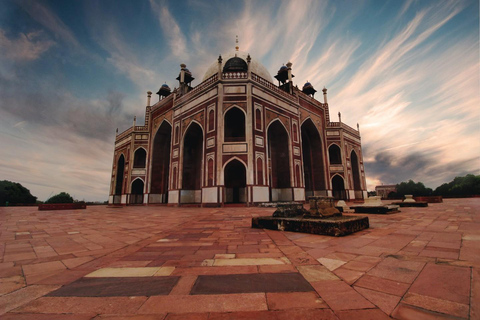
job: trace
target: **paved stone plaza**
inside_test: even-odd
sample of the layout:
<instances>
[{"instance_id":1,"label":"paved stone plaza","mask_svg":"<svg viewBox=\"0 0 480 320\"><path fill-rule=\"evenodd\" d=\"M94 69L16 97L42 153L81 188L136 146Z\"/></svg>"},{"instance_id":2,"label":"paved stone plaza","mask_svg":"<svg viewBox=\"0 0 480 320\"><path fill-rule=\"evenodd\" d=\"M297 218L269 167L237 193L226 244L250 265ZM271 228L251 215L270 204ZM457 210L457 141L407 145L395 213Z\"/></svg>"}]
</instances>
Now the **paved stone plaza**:
<instances>
[{"instance_id":1,"label":"paved stone plaza","mask_svg":"<svg viewBox=\"0 0 480 320\"><path fill-rule=\"evenodd\" d=\"M388 215L369 215L371 228L342 238L255 229L250 228L252 217L272 214L273 208L173 208L161 206L113 208L92 205L85 210L63 211L39 211L35 208L21 207L0 208L0 319L231 319L389 319L480 319L480 198L474 199L449 199L425 208L402 208L400 213Z\"/></svg>"}]
</instances>

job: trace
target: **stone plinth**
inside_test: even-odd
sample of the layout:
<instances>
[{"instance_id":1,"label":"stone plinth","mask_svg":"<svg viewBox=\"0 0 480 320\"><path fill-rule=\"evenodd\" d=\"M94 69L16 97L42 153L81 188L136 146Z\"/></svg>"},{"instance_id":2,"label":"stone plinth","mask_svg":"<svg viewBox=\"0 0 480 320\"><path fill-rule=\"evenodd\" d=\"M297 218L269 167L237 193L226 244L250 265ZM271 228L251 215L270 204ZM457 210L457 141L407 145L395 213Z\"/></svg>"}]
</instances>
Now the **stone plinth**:
<instances>
[{"instance_id":1,"label":"stone plinth","mask_svg":"<svg viewBox=\"0 0 480 320\"><path fill-rule=\"evenodd\" d=\"M399 205L392 205L372 206L366 206L358 205L360 206L356 206L350 207L355 210L355 213L363 213L382 214L386 214L399 212L398 207L399 209Z\"/></svg>"},{"instance_id":2,"label":"stone plinth","mask_svg":"<svg viewBox=\"0 0 480 320\"><path fill-rule=\"evenodd\" d=\"M383 204L380 196L374 196L364 200L366 201L361 205L352 206L351 208L355 210L355 213L362 213L383 214L394 213L399 212L399 205L394 204L388 205Z\"/></svg>"},{"instance_id":3,"label":"stone plinth","mask_svg":"<svg viewBox=\"0 0 480 320\"><path fill-rule=\"evenodd\" d=\"M334 205L334 199L331 197L309 197L310 210L305 210L302 204L292 202L278 203L277 209L272 216L258 217L252 218L252 228L261 228L273 230L289 231L307 233L335 236L344 236L370 227L368 217L350 216L342 216L342 214Z\"/></svg>"},{"instance_id":4,"label":"stone plinth","mask_svg":"<svg viewBox=\"0 0 480 320\"><path fill-rule=\"evenodd\" d=\"M339 200L336 205L335 208L339 210L340 212L345 213L354 213L354 210L350 209L350 208L346 203L344 200Z\"/></svg>"},{"instance_id":5,"label":"stone plinth","mask_svg":"<svg viewBox=\"0 0 480 320\"><path fill-rule=\"evenodd\" d=\"M413 203L416 201L413 199L413 195L405 195L405 198L403 202L408 203Z\"/></svg>"}]
</instances>

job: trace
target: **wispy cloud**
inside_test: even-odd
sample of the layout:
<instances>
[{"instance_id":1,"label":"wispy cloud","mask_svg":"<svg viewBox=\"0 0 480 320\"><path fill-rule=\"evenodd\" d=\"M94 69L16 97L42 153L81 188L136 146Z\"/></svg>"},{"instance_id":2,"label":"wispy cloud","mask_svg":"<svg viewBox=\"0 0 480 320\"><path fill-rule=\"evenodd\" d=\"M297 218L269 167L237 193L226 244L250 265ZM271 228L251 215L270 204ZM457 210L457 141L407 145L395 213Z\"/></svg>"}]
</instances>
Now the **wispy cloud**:
<instances>
[{"instance_id":1,"label":"wispy cloud","mask_svg":"<svg viewBox=\"0 0 480 320\"><path fill-rule=\"evenodd\" d=\"M2 57L9 60L19 62L35 60L37 59L45 52L55 44L55 42L47 39L46 40L41 31L31 32L27 34L20 33L17 38L8 38L4 30L0 29L0 46L2 49Z\"/></svg>"},{"instance_id":2,"label":"wispy cloud","mask_svg":"<svg viewBox=\"0 0 480 320\"><path fill-rule=\"evenodd\" d=\"M47 7L40 2L36 1L22 1L24 0L18 2L22 7L31 17L50 31L59 39L75 47L79 47L79 43L77 39L72 31L58 16Z\"/></svg>"},{"instance_id":3,"label":"wispy cloud","mask_svg":"<svg viewBox=\"0 0 480 320\"><path fill-rule=\"evenodd\" d=\"M168 40L171 52L173 55L181 59L185 59L188 55L187 48L187 42L186 38L182 32L180 26L170 12L165 2L161 4L154 0L150 0L150 2L152 9L158 16L158 21L162 29L165 36Z\"/></svg>"}]
</instances>

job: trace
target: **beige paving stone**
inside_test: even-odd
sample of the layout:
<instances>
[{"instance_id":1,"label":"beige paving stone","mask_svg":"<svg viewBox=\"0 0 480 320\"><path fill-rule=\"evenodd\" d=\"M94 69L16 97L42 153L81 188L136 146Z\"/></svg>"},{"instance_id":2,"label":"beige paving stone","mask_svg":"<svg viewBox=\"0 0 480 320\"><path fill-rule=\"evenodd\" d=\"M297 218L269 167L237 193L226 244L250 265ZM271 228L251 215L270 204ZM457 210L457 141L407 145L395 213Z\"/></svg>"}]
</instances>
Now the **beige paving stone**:
<instances>
[{"instance_id":1,"label":"beige paving stone","mask_svg":"<svg viewBox=\"0 0 480 320\"><path fill-rule=\"evenodd\" d=\"M234 259L236 256L236 254L215 254L214 259Z\"/></svg>"},{"instance_id":2,"label":"beige paving stone","mask_svg":"<svg viewBox=\"0 0 480 320\"><path fill-rule=\"evenodd\" d=\"M167 276L171 275L176 268L174 267L160 267L160 269L153 275L156 276Z\"/></svg>"},{"instance_id":3,"label":"beige paving stone","mask_svg":"<svg viewBox=\"0 0 480 320\"><path fill-rule=\"evenodd\" d=\"M215 259L214 262L213 266L234 266L263 265L276 265L285 264L282 260L271 258L242 258L238 259Z\"/></svg>"},{"instance_id":4,"label":"beige paving stone","mask_svg":"<svg viewBox=\"0 0 480 320\"><path fill-rule=\"evenodd\" d=\"M307 281L311 282L315 281L334 280L340 280L335 274L328 270L325 266L319 265L309 265L307 266L298 266L297 268L299 271Z\"/></svg>"},{"instance_id":5,"label":"beige paving stone","mask_svg":"<svg viewBox=\"0 0 480 320\"><path fill-rule=\"evenodd\" d=\"M338 268L346 263L346 262L339 260L332 259L326 258L320 258L316 260L318 261L329 270L332 271Z\"/></svg>"},{"instance_id":6,"label":"beige paving stone","mask_svg":"<svg viewBox=\"0 0 480 320\"><path fill-rule=\"evenodd\" d=\"M91 273L86 275L85 277L146 277L155 275L162 267L136 267L130 268L105 268L99 269Z\"/></svg>"}]
</instances>

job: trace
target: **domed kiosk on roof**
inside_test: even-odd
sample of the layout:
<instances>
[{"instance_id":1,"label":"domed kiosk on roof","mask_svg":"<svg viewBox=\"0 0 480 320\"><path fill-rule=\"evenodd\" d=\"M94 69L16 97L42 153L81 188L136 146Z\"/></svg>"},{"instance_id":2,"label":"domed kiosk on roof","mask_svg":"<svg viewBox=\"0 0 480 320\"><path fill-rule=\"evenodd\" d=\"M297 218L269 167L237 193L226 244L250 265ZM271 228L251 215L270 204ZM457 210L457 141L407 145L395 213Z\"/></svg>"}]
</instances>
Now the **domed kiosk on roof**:
<instances>
[{"instance_id":1,"label":"domed kiosk on roof","mask_svg":"<svg viewBox=\"0 0 480 320\"><path fill-rule=\"evenodd\" d=\"M159 100L151 104L151 91L148 91L144 125L138 125L134 119L133 126L116 136L111 179L109 203L118 205L149 204L220 206L231 203L239 203L250 206L265 202L292 201L305 201L310 196L332 196L337 199L352 200L366 198L366 186L360 132L344 123L331 121L327 99L327 88L323 89L323 101L315 100L313 85L307 81L301 90L293 83L292 63L288 62L277 71L278 86L274 83L271 74L263 65L248 54L238 50L219 57L205 72L202 82L192 86L194 77L185 64L180 64L180 72L177 78L178 84L172 91L167 84L162 84L158 90Z\"/></svg>"}]
</instances>

